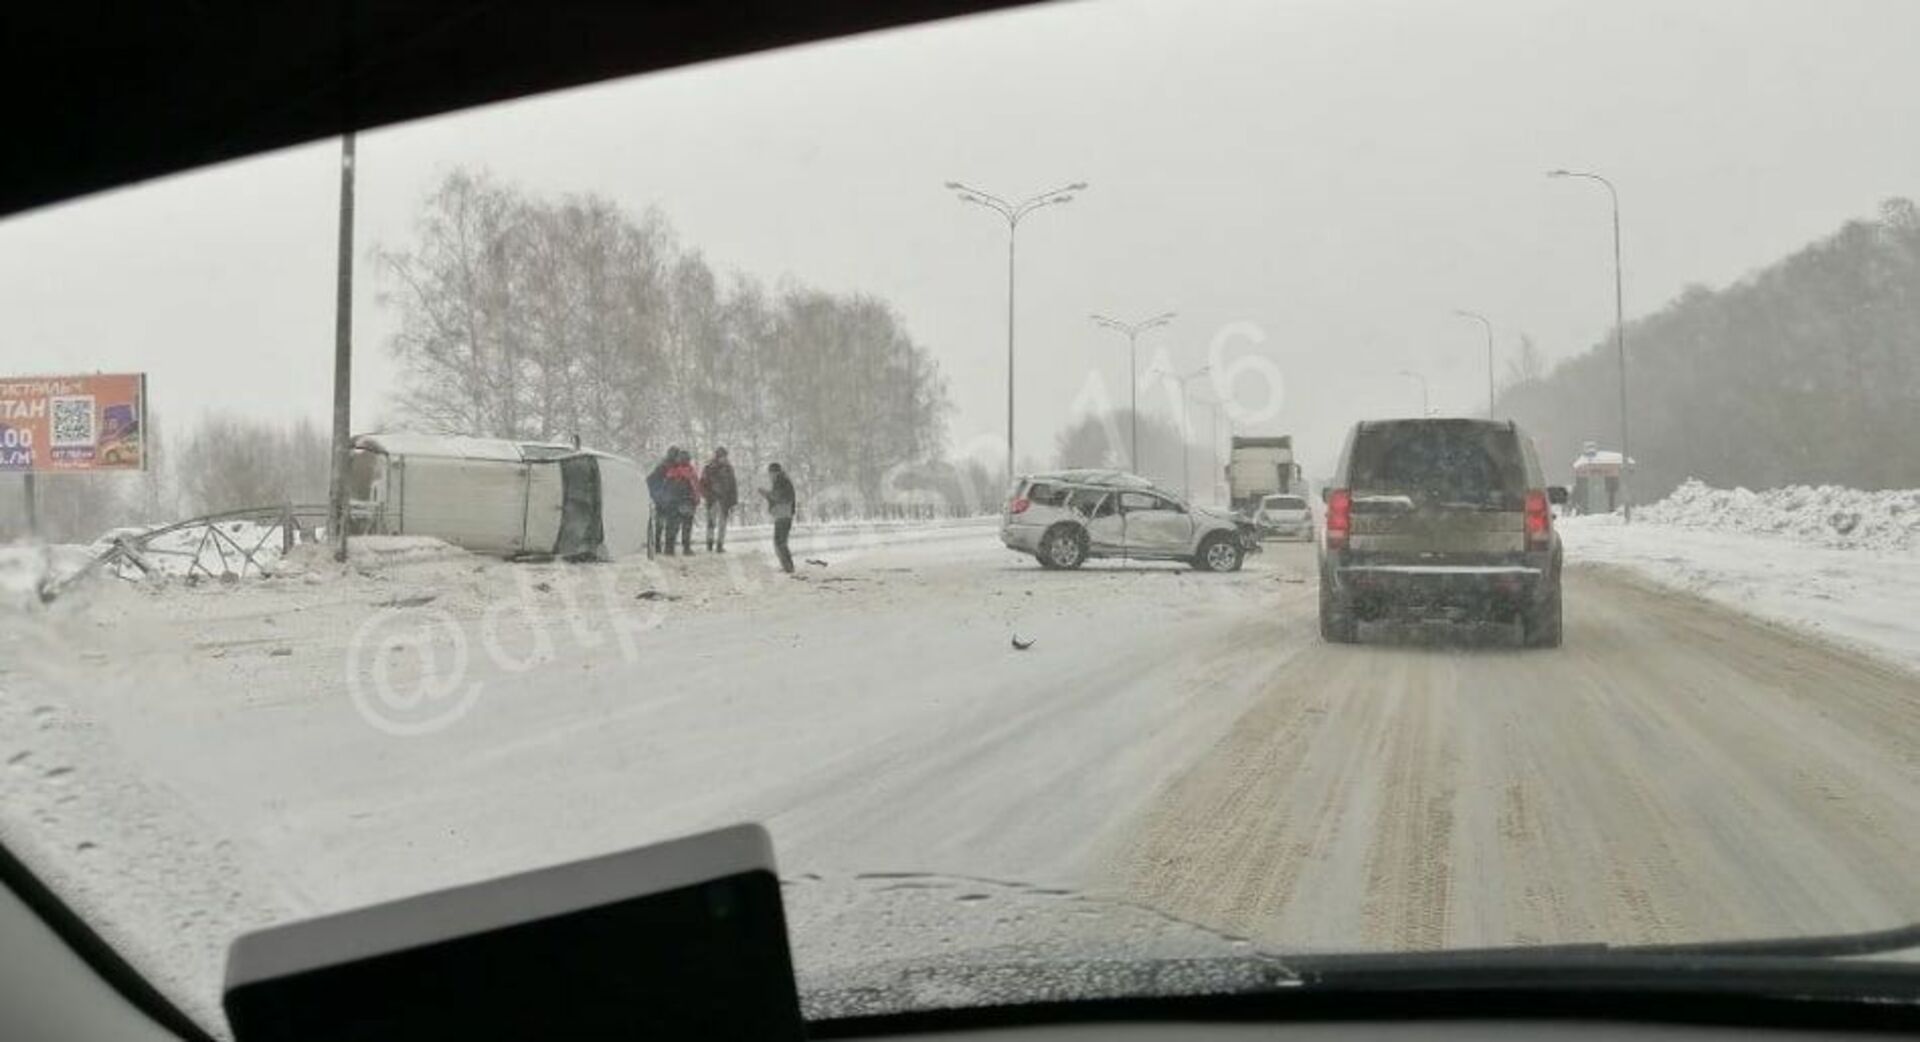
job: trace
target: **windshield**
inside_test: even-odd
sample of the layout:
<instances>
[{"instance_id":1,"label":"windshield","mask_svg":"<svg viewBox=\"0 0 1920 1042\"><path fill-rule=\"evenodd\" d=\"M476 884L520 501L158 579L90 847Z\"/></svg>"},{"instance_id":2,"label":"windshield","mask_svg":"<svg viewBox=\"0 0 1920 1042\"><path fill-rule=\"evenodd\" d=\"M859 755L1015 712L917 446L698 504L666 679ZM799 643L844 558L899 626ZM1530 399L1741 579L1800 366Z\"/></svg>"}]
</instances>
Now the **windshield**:
<instances>
[{"instance_id":1,"label":"windshield","mask_svg":"<svg viewBox=\"0 0 1920 1042\"><path fill-rule=\"evenodd\" d=\"M10 218L0 236L0 838L169 996L217 1035L225 948L244 931L751 821L772 834L804 1000L815 1015L1082 993L1088 964L1127 966L1126 987L1205 987L1154 971L1165 960L1776 938L1890 928L1920 916L1920 270L1918 6L1907 2L1093 2L960 19L632 78L357 135L267 154ZM349 422L333 428L341 354Z\"/></svg>"}]
</instances>

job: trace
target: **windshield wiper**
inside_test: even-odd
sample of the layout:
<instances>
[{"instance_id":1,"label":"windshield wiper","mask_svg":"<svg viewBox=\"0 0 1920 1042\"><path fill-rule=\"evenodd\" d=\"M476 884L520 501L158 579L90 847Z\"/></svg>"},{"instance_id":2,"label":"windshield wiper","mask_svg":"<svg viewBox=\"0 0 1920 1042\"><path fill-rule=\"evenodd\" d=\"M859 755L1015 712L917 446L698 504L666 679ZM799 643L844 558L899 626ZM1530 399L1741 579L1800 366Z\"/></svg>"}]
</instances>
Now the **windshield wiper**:
<instances>
[{"instance_id":1,"label":"windshield wiper","mask_svg":"<svg viewBox=\"0 0 1920 1042\"><path fill-rule=\"evenodd\" d=\"M1613 946L1610 951L1632 953L1713 956L1731 956L1831 958L1878 954L1909 949L1920 949L1920 923L1912 923L1890 929L1852 933L1659 945Z\"/></svg>"},{"instance_id":2,"label":"windshield wiper","mask_svg":"<svg viewBox=\"0 0 1920 1042\"><path fill-rule=\"evenodd\" d=\"M1411 952L1342 953L1319 956L1290 955L1295 965L1311 964L1317 967L1346 964L1359 965L1370 963L1470 964L1492 960L1589 960L1597 958L1680 957L1691 959L1747 958L1762 959L1806 959L1854 957L1920 948L1920 922L1883 930L1838 934L1660 944L1575 943L1560 945L1526 945Z\"/></svg>"}]
</instances>

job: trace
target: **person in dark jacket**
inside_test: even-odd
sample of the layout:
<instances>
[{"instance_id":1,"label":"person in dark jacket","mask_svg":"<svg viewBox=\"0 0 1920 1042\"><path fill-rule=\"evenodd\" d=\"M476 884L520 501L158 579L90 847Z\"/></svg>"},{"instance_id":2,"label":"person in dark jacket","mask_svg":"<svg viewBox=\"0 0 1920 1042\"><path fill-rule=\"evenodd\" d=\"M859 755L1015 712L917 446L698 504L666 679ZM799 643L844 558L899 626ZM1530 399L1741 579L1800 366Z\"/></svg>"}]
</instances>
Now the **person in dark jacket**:
<instances>
[{"instance_id":1,"label":"person in dark jacket","mask_svg":"<svg viewBox=\"0 0 1920 1042\"><path fill-rule=\"evenodd\" d=\"M699 476L691 461L691 454L685 450L678 450L673 465L666 470L664 477L667 504L666 508L667 528L665 539L665 552L670 556L675 553L674 545L677 536L683 554L691 555L691 531L699 497Z\"/></svg>"},{"instance_id":2,"label":"person in dark jacket","mask_svg":"<svg viewBox=\"0 0 1920 1042\"><path fill-rule=\"evenodd\" d=\"M724 543L730 514L738 502L737 480L726 449L719 446L703 469L701 476L701 492L706 502L706 546L710 552L725 553Z\"/></svg>"},{"instance_id":3,"label":"person in dark jacket","mask_svg":"<svg viewBox=\"0 0 1920 1042\"><path fill-rule=\"evenodd\" d=\"M771 480L770 488L760 489L760 493L767 502L768 511L774 526L774 545L782 570L791 575L795 570L788 545L788 541L797 507L797 502L794 487L779 463L775 462L768 465L768 470Z\"/></svg>"},{"instance_id":4,"label":"person in dark jacket","mask_svg":"<svg viewBox=\"0 0 1920 1042\"><path fill-rule=\"evenodd\" d=\"M668 528L669 506L665 475L677 460L681 450L676 446L670 446L665 455L647 476L646 481L652 507L648 536L650 553L658 553L665 549L666 533Z\"/></svg>"}]
</instances>

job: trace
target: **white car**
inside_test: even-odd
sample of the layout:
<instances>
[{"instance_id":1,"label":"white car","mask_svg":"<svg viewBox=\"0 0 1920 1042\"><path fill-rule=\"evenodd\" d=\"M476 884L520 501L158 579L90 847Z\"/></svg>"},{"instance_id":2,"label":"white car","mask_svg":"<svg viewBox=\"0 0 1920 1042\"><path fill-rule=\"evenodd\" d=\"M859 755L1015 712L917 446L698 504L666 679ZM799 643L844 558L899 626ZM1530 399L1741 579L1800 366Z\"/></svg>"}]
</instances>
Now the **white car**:
<instances>
[{"instance_id":1,"label":"white car","mask_svg":"<svg viewBox=\"0 0 1920 1042\"><path fill-rule=\"evenodd\" d=\"M1239 570L1246 554L1260 549L1252 524L1227 512L1195 506L1135 475L1113 470L1067 470L1019 478L1003 516L1002 539L1007 548L1032 555L1047 569L1072 569L1095 557L1182 561L1206 571L1229 572Z\"/></svg>"},{"instance_id":2,"label":"white car","mask_svg":"<svg viewBox=\"0 0 1920 1042\"><path fill-rule=\"evenodd\" d=\"M1273 494L1263 497L1254 512L1252 519L1260 538L1287 537L1309 540L1313 539L1313 521L1309 504L1304 496L1292 494Z\"/></svg>"}]
</instances>

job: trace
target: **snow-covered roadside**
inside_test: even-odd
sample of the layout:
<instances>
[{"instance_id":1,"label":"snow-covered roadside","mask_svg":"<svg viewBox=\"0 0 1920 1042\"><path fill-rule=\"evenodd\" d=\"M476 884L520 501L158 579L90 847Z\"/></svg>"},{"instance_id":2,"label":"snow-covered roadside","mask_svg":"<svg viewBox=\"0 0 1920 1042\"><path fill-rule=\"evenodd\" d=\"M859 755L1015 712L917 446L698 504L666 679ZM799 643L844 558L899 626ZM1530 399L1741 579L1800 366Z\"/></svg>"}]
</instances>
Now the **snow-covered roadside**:
<instances>
[{"instance_id":1,"label":"snow-covered roadside","mask_svg":"<svg viewBox=\"0 0 1920 1042\"><path fill-rule=\"evenodd\" d=\"M1836 549L1920 551L1920 490L1865 491L1837 486L1789 486L1756 492L1744 488L1718 489L1690 479L1666 498L1640 510L1637 519L1669 526L1781 538L1797 543Z\"/></svg>"},{"instance_id":2,"label":"snow-covered roadside","mask_svg":"<svg viewBox=\"0 0 1920 1042\"><path fill-rule=\"evenodd\" d=\"M44 590L84 569L93 557L86 547L69 544L15 544L0 547L0 610L20 610L44 600Z\"/></svg>"},{"instance_id":3,"label":"snow-covered roadside","mask_svg":"<svg viewBox=\"0 0 1920 1042\"><path fill-rule=\"evenodd\" d=\"M1679 504L1658 503L1637 513L1633 525L1620 525L1618 517L1578 517L1559 522L1569 565L1596 564L1624 568L1660 584L1690 592L1769 621L1814 633L1920 673L1920 550L1883 549L1904 537L1890 524L1867 527L1868 540L1850 544L1830 525L1801 526L1797 521L1825 509L1805 499L1801 508L1769 511L1755 506L1764 495L1781 504L1797 501L1793 496L1737 491L1720 494L1727 508L1715 513L1708 497L1696 491ZM1753 530L1798 534L1758 535ZM1882 498L1916 493L1879 493ZM1710 527L1718 516L1725 528Z\"/></svg>"},{"instance_id":4,"label":"snow-covered roadside","mask_svg":"<svg viewBox=\"0 0 1920 1042\"><path fill-rule=\"evenodd\" d=\"M972 517L923 520L852 520L797 523L791 535L791 546L796 555L854 551L881 545L960 539L981 535L998 524L997 514ZM87 545L27 543L0 546L0 609L23 610L47 599L47 591L67 582L112 547L112 536L139 531L121 528ZM260 569L242 577L256 581L266 573L287 577L309 574L324 557L324 548L307 544L283 561L276 527L247 520L220 522L222 532L255 553ZM161 578L186 578L196 562L207 575L217 575L233 566L203 535L204 529L197 527L159 536L148 548L147 560ZM356 559L375 566L460 553L437 539L420 536L365 536L355 539ZM771 540L771 524L733 525L729 532L737 549L751 545L763 549ZM140 579L130 565L121 565L118 578ZM704 540L704 527L696 518L695 541Z\"/></svg>"},{"instance_id":5,"label":"snow-covered roadside","mask_svg":"<svg viewBox=\"0 0 1920 1042\"><path fill-rule=\"evenodd\" d=\"M229 583L125 582L98 575L50 603L0 615L0 836L109 931L116 944L206 1023L216 1024L224 947L240 930L744 820L772 828L786 874L813 883L788 909L805 973L865 957L868 933L836 926L863 871L943 871L1054 886L1097 884L1091 865L1191 750L1208 748L1302 639L1273 642L1272 603L1306 604L1303 566L1206 577L1183 567L1098 563L1073 574L1051 573L1000 546L993 519L909 529L835 525L795 532L796 578L779 574L764 533L741 531L726 554L574 565L504 563L423 539L361 538L345 568L319 548L299 548L266 577ZM477 692L442 716L434 691Z\"/></svg>"}]
</instances>

